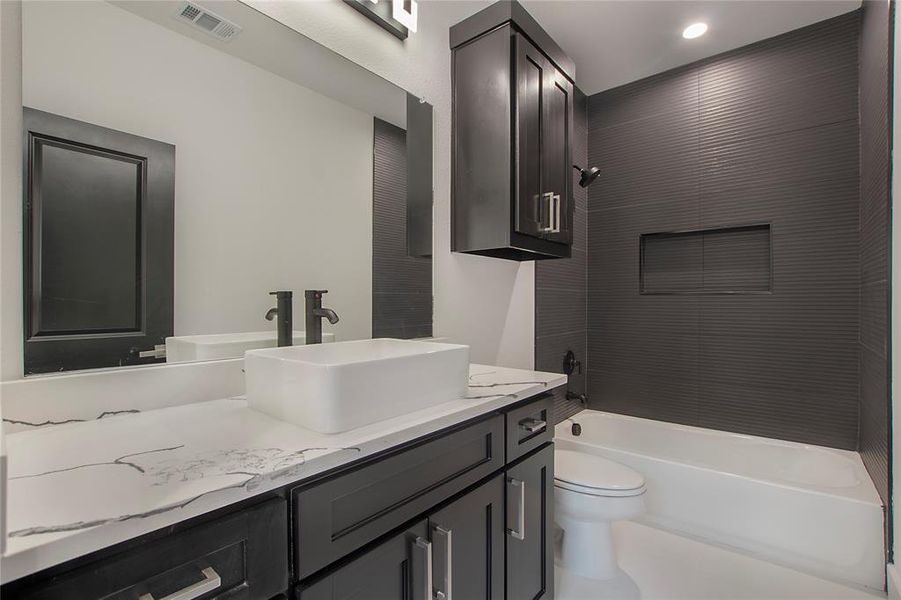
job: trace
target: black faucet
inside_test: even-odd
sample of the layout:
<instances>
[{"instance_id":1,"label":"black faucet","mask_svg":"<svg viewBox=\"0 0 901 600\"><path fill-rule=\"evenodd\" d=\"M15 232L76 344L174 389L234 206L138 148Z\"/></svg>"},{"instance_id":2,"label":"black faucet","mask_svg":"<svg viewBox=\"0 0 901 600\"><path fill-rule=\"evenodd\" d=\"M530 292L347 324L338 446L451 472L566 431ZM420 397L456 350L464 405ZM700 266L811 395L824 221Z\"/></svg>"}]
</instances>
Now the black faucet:
<instances>
[{"instance_id":1,"label":"black faucet","mask_svg":"<svg viewBox=\"0 0 901 600\"><path fill-rule=\"evenodd\" d=\"M322 299L322 295L328 292L327 290L305 290L305 328L306 344L317 344L322 343L322 327L321 318L327 318L331 324L337 323L339 318L335 311L321 306Z\"/></svg>"},{"instance_id":2,"label":"black faucet","mask_svg":"<svg viewBox=\"0 0 901 600\"><path fill-rule=\"evenodd\" d=\"M293 295L293 291L275 291L269 293L277 297L277 306L268 310L265 316L267 320L272 321L277 315L277 346L281 347L293 345L293 303L292 299Z\"/></svg>"}]
</instances>

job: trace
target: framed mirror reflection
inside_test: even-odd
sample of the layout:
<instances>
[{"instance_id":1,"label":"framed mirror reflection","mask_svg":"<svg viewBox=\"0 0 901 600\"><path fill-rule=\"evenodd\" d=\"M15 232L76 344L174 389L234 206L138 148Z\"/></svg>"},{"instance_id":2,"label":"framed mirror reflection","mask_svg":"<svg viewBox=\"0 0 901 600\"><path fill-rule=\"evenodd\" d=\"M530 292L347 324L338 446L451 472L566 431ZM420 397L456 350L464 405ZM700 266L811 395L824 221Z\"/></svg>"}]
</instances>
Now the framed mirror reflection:
<instances>
[{"instance_id":1,"label":"framed mirror reflection","mask_svg":"<svg viewBox=\"0 0 901 600\"><path fill-rule=\"evenodd\" d=\"M39 2L23 4L23 100L25 332L23 347L25 374L242 357L245 350L270 346L382 337L415 338L432 336L432 106L239 1L196 2L150 1L120 2Z\"/></svg>"}]
</instances>

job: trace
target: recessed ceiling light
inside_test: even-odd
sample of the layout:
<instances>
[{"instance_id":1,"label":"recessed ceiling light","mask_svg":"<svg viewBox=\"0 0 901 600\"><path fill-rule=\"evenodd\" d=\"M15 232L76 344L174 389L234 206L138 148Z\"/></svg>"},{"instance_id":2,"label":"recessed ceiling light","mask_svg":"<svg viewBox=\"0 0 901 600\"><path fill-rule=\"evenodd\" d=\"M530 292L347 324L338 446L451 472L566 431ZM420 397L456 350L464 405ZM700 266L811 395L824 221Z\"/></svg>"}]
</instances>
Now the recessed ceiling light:
<instances>
[{"instance_id":1,"label":"recessed ceiling light","mask_svg":"<svg viewBox=\"0 0 901 600\"><path fill-rule=\"evenodd\" d=\"M685 39L692 39L697 38L701 36L706 32L708 28L707 24L702 22L697 22L699 23L694 23L685 28L682 35Z\"/></svg>"}]
</instances>

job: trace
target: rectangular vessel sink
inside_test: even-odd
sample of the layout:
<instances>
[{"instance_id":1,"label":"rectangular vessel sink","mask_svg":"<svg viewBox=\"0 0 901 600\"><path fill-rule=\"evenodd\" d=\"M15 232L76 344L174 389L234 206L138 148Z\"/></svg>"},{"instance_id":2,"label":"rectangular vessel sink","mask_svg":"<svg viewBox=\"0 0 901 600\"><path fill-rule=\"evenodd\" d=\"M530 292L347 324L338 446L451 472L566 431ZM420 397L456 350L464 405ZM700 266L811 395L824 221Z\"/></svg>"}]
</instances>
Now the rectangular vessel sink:
<instances>
[{"instance_id":1,"label":"rectangular vessel sink","mask_svg":"<svg viewBox=\"0 0 901 600\"><path fill-rule=\"evenodd\" d=\"M318 345L252 350L245 354L245 374L247 399L250 406L273 417L322 433L337 433L466 396L468 382L469 346L398 339L373 339Z\"/></svg>"},{"instance_id":2,"label":"rectangular vessel sink","mask_svg":"<svg viewBox=\"0 0 901 600\"><path fill-rule=\"evenodd\" d=\"M231 358L241 358L247 350L276 347L277 341L277 334L275 330L264 331L167 337L165 341L167 363L185 362ZM293 331L293 345L305 345L305 331ZM334 342L334 333L322 333L323 342Z\"/></svg>"}]
</instances>

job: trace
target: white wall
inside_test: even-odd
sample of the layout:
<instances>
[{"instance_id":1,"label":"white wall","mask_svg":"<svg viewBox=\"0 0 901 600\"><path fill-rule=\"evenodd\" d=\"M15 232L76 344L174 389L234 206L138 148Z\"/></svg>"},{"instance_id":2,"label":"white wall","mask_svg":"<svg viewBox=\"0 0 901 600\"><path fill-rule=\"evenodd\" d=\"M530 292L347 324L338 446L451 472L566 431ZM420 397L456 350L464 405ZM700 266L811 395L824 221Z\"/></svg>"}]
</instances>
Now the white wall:
<instances>
[{"instance_id":1,"label":"white wall","mask_svg":"<svg viewBox=\"0 0 901 600\"><path fill-rule=\"evenodd\" d=\"M419 2L419 30L402 43L342 2L247 0L249 4L426 100L434 106L434 180L435 196L434 219L434 333L470 345L473 362L528 368L534 365L534 263L520 263L450 253L451 61L448 38L448 27L490 4L489 0Z\"/></svg>"},{"instance_id":2,"label":"white wall","mask_svg":"<svg viewBox=\"0 0 901 600\"><path fill-rule=\"evenodd\" d=\"M22 127L21 99L21 4L17 2L0 2L0 380L19 378L23 374L21 355L23 314L22 303L21 248L22 244L21 185L21 139L19 133Z\"/></svg>"},{"instance_id":3,"label":"white wall","mask_svg":"<svg viewBox=\"0 0 901 600\"><path fill-rule=\"evenodd\" d=\"M529 368L533 364L534 332L534 265L450 253L450 110L451 104L449 26L489 4L490 0L423 2L420 7L420 29L403 44L341 2L251 2L259 9L413 93L426 98L435 108L435 212L434 261L435 333L472 346L472 361ZM2 377L7 379L21 376L21 288L16 288L21 261L20 215L21 191L18 139L5 135L3 140L14 139L15 151L6 155L12 166L2 173L0 224L3 232L3 286ZM0 95L8 109L3 110L2 127L18 131L21 127L18 106L19 59L16 40L3 53L2 89ZM18 32L18 1L2 0L2 32Z\"/></svg>"},{"instance_id":4,"label":"white wall","mask_svg":"<svg viewBox=\"0 0 901 600\"><path fill-rule=\"evenodd\" d=\"M326 302L342 319L332 330L338 339L369 338L371 329L372 117L229 55L168 30L104 2L43 2L23 4L23 91L24 105L176 145L176 268L175 329L176 335L264 330L275 327L262 317L275 300L267 292L278 289L296 290L295 306L302 306L302 289L330 289Z\"/></svg>"}]
</instances>

